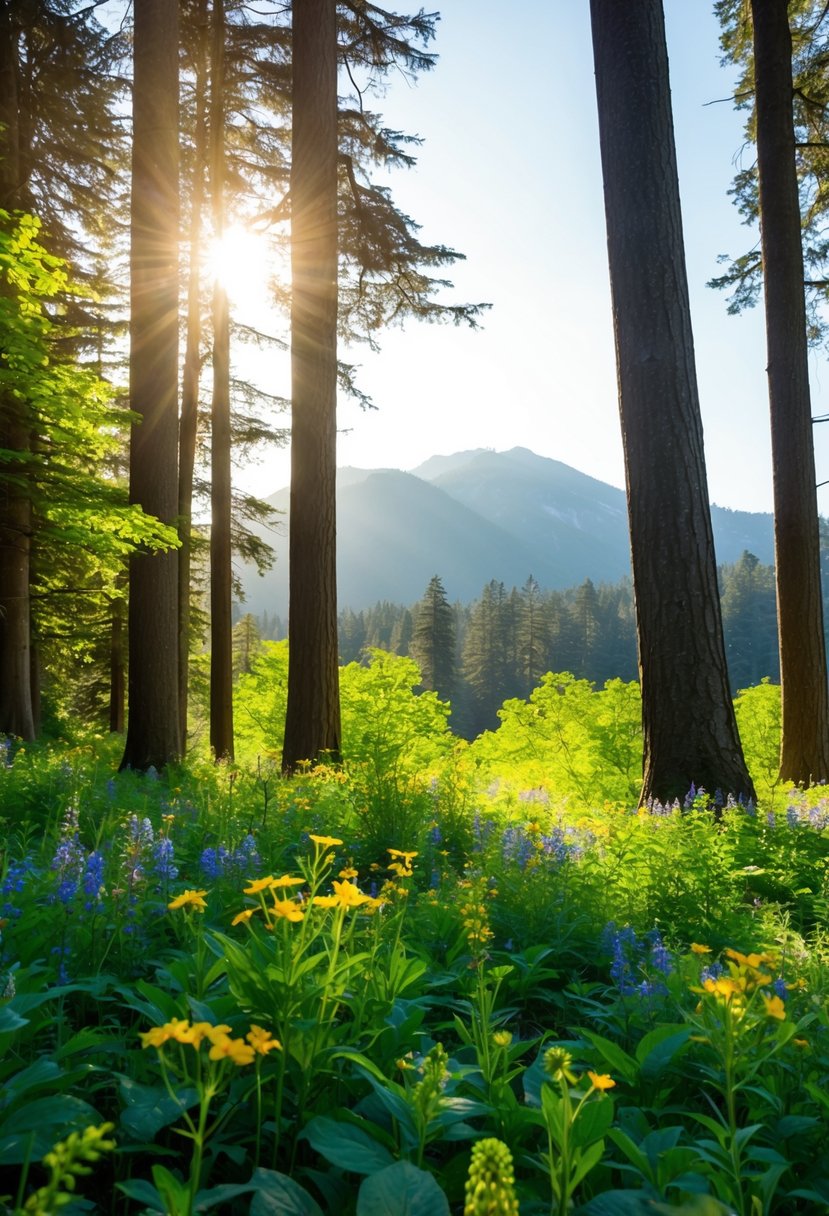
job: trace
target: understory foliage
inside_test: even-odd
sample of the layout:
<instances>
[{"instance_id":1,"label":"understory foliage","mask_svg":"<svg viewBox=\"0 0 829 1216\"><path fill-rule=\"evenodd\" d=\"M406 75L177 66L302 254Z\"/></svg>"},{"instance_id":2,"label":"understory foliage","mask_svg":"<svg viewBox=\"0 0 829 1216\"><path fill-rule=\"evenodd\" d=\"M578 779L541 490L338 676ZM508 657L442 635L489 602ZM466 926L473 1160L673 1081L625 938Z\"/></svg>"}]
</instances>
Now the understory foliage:
<instances>
[{"instance_id":1,"label":"understory foliage","mask_svg":"<svg viewBox=\"0 0 829 1216\"><path fill-rule=\"evenodd\" d=\"M239 680L236 700L244 755L236 768L194 759L164 776L116 772L118 741L92 736L30 748L8 741L0 754L0 811L6 842L0 881L0 1199L6 1212L264 1213L548 1213L599 1216L670 1212L782 1216L829 1210L829 1004L829 803L822 792L775 789L770 762L779 733L779 691L768 683L740 694L737 712L762 799L756 808L691 789L683 804L636 809L636 687L613 680L600 690L565 673L548 675L527 702L507 702L499 729L468 746L447 730L448 706L433 693L415 694L420 672L412 661L380 651L343 671L345 767L318 766L286 779L279 774L277 736L287 657L284 644L267 644Z\"/></svg>"}]
</instances>

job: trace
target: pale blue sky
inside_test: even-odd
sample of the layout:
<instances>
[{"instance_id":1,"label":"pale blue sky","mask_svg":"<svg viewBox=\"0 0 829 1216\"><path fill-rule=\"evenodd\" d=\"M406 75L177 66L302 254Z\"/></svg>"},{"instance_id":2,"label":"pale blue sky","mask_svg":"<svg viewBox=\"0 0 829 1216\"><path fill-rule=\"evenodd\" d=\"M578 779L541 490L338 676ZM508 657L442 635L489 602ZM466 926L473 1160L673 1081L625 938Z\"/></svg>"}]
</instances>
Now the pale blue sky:
<instances>
[{"instance_id":1,"label":"pale blue sky","mask_svg":"<svg viewBox=\"0 0 829 1216\"><path fill-rule=\"evenodd\" d=\"M450 244L468 257L449 271L458 298L493 302L480 332L412 324L383 336L380 356L361 349L348 356L362 365L361 382L380 408L371 414L341 407L340 464L411 468L430 455L472 447L526 446L613 484L623 486L588 0L518 0L507 13L501 0L444 0L435 48L441 57L436 68L413 88L400 76L374 105L389 126L424 136L416 168L393 177L398 203L423 225L422 238ZM743 144L742 119L728 100L734 75L719 65L718 28L709 0L665 0L678 161L711 500L733 508L770 511L772 502L762 307L740 318L727 317L725 297L704 285L718 271L717 254L744 252L758 237L743 226L727 194ZM275 452L246 476L260 493L268 493L287 482L287 455ZM822 358L813 360L813 414L826 412L827 375ZM818 481L829 477L829 438L818 427ZM829 511L829 496L822 490L821 507Z\"/></svg>"}]
</instances>

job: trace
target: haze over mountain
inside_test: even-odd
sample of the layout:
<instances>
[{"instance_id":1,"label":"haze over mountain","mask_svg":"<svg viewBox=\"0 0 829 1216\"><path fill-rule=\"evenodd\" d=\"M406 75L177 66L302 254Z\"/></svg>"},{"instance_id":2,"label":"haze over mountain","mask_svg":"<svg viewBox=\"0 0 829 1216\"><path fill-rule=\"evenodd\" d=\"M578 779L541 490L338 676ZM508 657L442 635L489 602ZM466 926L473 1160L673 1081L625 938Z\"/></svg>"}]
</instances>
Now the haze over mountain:
<instances>
[{"instance_id":1,"label":"haze over mountain","mask_svg":"<svg viewBox=\"0 0 829 1216\"><path fill-rule=\"evenodd\" d=\"M389 469L364 470L347 467L337 473L339 607L358 610L384 600L408 605L418 601L434 573L441 577L450 601L473 602L491 578L520 587L532 573L543 589L565 589L590 578L594 583L615 582L630 572L625 493L561 463L518 447L505 452L477 449L429 459L411 472ZM276 552L275 566L261 579L250 566L241 571L248 612L287 615L288 595L287 515L290 491L285 487L267 500L284 515L277 530L263 533ZM712 517L718 563L734 562L746 548L766 564L773 561L772 516L713 506Z\"/></svg>"}]
</instances>

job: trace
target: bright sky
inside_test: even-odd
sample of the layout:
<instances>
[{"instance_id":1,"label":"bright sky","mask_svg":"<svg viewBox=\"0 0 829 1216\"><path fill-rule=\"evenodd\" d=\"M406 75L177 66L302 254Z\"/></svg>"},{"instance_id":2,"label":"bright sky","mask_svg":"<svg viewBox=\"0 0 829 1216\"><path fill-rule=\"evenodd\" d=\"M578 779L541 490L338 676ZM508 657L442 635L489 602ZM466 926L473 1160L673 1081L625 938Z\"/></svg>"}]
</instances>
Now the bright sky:
<instances>
[{"instance_id":1,"label":"bright sky","mask_svg":"<svg viewBox=\"0 0 829 1216\"><path fill-rule=\"evenodd\" d=\"M360 382L379 408L366 414L345 401L340 410L339 464L410 469L431 455L478 447L502 450L521 445L620 487L624 484L618 417L588 0L525 0L508 16L501 0L444 0L435 48L440 57L436 68L412 87L400 76L374 105L388 126L424 137L416 168L395 173L393 187L398 204L421 224L423 240L447 243L468 259L447 271L455 286L453 299L493 303L479 332L411 323L382 336L379 356L360 348L343 356L361 365ZM736 509L771 510L772 501L762 307L741 317L728 317L725 296L704 286L718 272L717 255L745 253L758 236L743 226L727 193L742 151L742 118L729 102L733 74L719 65L718 27L709 0L665 0L677 151L710 494L713 502ZM288 483L288 453L274 452L244 474L245 485L264 496ZM829 373L822 358L812 358L813 415L828 411ZM816 428L817 481L829 476L829 425ZM829 486L819 492L822 511L829 512Z\"/></svg>"}]
</instances>

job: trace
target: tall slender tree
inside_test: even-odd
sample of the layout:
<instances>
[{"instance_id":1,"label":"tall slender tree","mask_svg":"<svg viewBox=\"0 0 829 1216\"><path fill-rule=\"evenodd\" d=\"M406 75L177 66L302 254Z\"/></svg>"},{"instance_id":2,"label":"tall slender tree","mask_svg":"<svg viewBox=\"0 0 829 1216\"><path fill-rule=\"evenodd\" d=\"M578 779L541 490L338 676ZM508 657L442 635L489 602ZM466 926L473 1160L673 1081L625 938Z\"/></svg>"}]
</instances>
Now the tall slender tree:
<instances>
[{"instance_id":1,"label":"tall slender tree","mask_svg":"<svg viewBox=\"0 0 829 1216\"><path fill-rule=\"evenodd\" d=\"M450 699L454 696L456 685L456 637L455 614L449 602L441 579L436 575L431 578L423 597L415 609L409 655L417 662L421 672L421 683L423 688L437 691L442 698ZM503 584L499 584L501 592L505 596Z\"/></svg>"},{"instance_id":2,"label":"tall slender tree","mask_svg":"<svg viewBox=\"0 0 829 1216\"><path fill-rule=\"evenodd\" d=\"M211 651L210 702L210 742L215 758L232 760L234 751L232 700L233 659L232 642L231 436L230 429L230 321L227 288L218 273L213 283L213 388L211 412L211 458L210 623ZM224 0L213 0L212 28L210 132L211 156L211 204L214 240L220 244L225 232L224 75L225 28Z\"/></svg>"},{"instance_id":3,"label":"tall slender tree","mask_svg":"<svg viewBox=\"0 0 829 1216\"><path fill-rule=\"evenodd\" d=\"M642 800L682 797L692 783L750 796L753 789L741 749L729 688L722 630L695 368L670 96L662 0L590 0L621 419L624 449L643 708L644 758Z\"/></svg>"},{"instance_id":4,"label":"tall slender tree","mask_svg":"<svg viewBox=\"0 0 829 1216\"><path fill-rule=\"evenodd\" d=\"M751 0L755 74L755 98L761 232L774 493L775 558L782 707L781 779L803 783L829 779L829 708L820 570L820 552L809 376L800 204L796 165L792 97L792 49L787 0Z\"/></svg>"},{"instance_id":5,"label":"tall slender tree","mask_svg":"<svg viewBox=\"0 0 829 1216\"><path fill-rule=\"evenodd\" d=\"M323 756L339 759L341 745L336 594L336 425L338 257L337 210L337 0L303 0L293 6L293 33L291 205L291 361L292 377L289 566L290 587L288 696L282 762L285 771Z\"/></svg>"},{"instance_id":6,"label":"tall slender tree","mask_svg":"<svg viewBox=\"0 0 829 1216\"><path fill-rule=\"evenodd\" d=\"M174 524L178 502L177 437L178 311L178 0L135 0L130 315L130 403L138 418L131 430L130 459L130 500L166 523ZM130 559L128 726L122 767L160 769L181 755L178 694L178 592L176 552L162 554L138 553Z\"/></svg>"},{"instance_id":7,"label":"tall slender tree","mask_svg":"<svg viewBox=\"0 0 829 1216\"><path fill-rule=\"evenodd\" d=\"M198 429L199 391L202 361L201 254L208 137L207 95L209 24L207 0L194 0L189 16L192 31L193 87L193 141L190 171L186 339L182 378L179 430L178 515L179 550L178 555L179 685L179 711L182 749L186 749L187 739L191 613L191 583L193 532L192 526L194 482Z\"/></svg>"}]
</instances>

